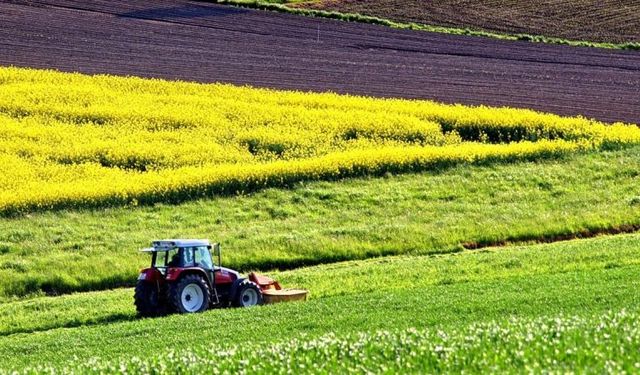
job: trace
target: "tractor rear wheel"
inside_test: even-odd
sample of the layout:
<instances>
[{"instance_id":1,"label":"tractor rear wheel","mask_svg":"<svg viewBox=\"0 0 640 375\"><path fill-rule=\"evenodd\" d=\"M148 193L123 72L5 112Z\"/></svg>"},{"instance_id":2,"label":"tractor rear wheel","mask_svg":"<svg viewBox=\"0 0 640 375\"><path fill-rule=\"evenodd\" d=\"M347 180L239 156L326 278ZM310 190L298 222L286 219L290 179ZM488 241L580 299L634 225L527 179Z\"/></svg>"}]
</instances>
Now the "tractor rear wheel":
<instances>
[{"instance_id":1,"label":"tractor rear wheel","mask_svg":"<svg viewBox=\"0 0 640 375\"><path fill-rule=\"evenodd\" d=\"M248 307L257 305L261 305L263 302L263 298L262 293L258 285L245 278L237 287L236 294L233 299L233 306L238 307Z\"/></svg>"},{"instance_id":2,"label":"tractor rear wheel","mask_svg":"<svg viewBox=\"0 0 640 375\"><path fill-rule=\"evenodd\" d=\"M192 313L205 311L209 307L210 297L210 292L208 283L200 275L191 274L182 278L177 282L170 285L169 290L169 300L175 312L182 313Z\"/></svg>"},{"instance_id":3,"label":"tractor rear wheel","mask_svg":"<svg viewBox=\"0 0 640 375\"><path fill-rule=\"evenodd\" d=\"M162 314L163 310L160 299L160 295L158 289L158 287L155 283L139 280L136 285L134 295L134 302L138 315L145 317L154 317Z\"/></svg>"}]
</instances>

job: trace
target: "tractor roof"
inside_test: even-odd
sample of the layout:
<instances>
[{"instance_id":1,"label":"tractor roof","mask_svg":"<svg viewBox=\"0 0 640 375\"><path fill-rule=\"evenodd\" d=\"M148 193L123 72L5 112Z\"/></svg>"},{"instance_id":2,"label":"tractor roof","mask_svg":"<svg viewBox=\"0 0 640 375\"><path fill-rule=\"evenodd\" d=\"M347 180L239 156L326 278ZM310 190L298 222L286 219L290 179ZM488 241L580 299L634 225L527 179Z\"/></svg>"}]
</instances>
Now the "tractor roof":
<instances>
[{"instance_id":1,"label":"tractor roof","mask_svg":"<svg viewBox=\"0 0 640 375\"><path fill-rule=\"evenodd\" d=\"M153 247L149 248L142 249L141 251L148 252L154 252L169 251L176 248L185 247L210 246L209 240L203 239L168 239L166 240L157 240L152 242Z\"/></svg>"}]
</instances>

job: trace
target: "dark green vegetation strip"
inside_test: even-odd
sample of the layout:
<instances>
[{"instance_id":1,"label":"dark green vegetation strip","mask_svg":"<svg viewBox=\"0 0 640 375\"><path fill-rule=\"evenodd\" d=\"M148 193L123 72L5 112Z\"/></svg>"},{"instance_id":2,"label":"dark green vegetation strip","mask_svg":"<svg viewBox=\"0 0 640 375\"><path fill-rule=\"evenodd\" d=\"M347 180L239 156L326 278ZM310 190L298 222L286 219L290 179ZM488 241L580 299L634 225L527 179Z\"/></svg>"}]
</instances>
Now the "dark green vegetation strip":
<instances>
[{"instance_id":1,"label":"dark green vegetation strip","mask_svg":"<svg viewBox=\"0 0 640 375\"><path fill-rule=\"evenodd\" d=\"M152 207L52 212L0 221L0 295L4 298L42 292L51 294L131 286L139 269L150 261L136 251L156 238L179 237L209 238L223 243L223 264L243 270L285 268L397 254L428 254L460 251L464 246L484 246L488 244L522 242L587 235L640 225L640 147L626 150L575 155L563 160L491 166L461 166L441 172L301 184L289 190L270 189L249 196L220 198L191 202L180 205L159 205Z\"/></svg>"},{"instance_id":2,"label":"dark green vegetation strip","mask_svg":"<svg viewBox=\"0 0 640 375\"><path fill-rule=\"evenodd\" d=\"M2 327L5 332L12 325L33 333L11 335L0 338L0 362L5 369L41 365L62 365L82 362L97 355L104 359L125 359L161 355L171 349L182 350L204 346L215 350L230 343L251 349L305 333L309 339L333 332L350 333L381 330L400 330L411 328L448 331L474 323L502 321L515 317L526 319L560 314L601 315L607 310L640 309L640 297L636 292L640 286L637 252L638 234L543 245L427 257L400 257L322 266L281 273L278 277L285 282L309 287L314 298L308 302L265 306L257 308L216 310L196 315L177 315L156 319L132 320L131 289L52 298L48 297L2 305ZM11 323L8 314L25 316ZM82 327L55 329L70 326L69 322L77 322ZM53 324L42 321L42 317L52 317ZM44 332L36 331L47 328L54 328Z\"/></svg>"},{"instance_id":3,"label":"dark green vegetation strip","mask_svg":"<svg viewBox=\"0 0 640 375\"><path fill-rule=\"evenodd\" d=\"M628 50L640 50L640 43L635 42L615 43L569 40L560 38L538 35L501 33L477 30L412 23L397 22L388 19L358 14L311 9L295 8L288 6L281 1L257 0L202 0L205 1L242 7L280 12L306 16L327 18L345 21L366 23L402 29L442 33L457 35L463 35L494 38L503 40L524 41L586 47Z\"/></svg>"}]
</instances>

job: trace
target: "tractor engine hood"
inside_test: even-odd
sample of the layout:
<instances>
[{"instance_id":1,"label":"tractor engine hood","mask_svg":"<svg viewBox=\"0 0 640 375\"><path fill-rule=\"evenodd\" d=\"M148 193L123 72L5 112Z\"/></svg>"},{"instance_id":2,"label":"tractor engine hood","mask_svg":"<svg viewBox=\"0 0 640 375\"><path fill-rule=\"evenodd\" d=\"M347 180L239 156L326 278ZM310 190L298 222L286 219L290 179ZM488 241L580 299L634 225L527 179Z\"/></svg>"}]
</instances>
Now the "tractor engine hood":
<instances>
[{"instance_id":1,"label":"tractor engine hood","mask_svg":"<svg viewBox=\"0 0 640 375\"><path fill-rule=\"evenodd\" d=\"M217 267L215 274L215 280L217 284L221 284L232 283L236 280L240 278L240 274L236 271L228 268L222 267Z\"/></svg>"}]
</instances>

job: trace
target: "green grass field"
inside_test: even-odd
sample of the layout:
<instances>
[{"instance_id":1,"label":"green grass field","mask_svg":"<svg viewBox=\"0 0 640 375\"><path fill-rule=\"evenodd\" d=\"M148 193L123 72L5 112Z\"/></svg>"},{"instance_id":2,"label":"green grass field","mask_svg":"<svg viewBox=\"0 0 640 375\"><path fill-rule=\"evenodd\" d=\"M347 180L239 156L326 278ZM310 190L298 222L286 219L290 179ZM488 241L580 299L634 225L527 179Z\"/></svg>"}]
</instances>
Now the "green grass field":
<instances>
[{"instance_id":1,"label":"green grass field","mask_svg":"<svg viewBox=\"0 0 640 375\"><path fill-rule=\"evenodd\" d=\"M247 196L218 198L175 205L159 205L147 207L47 212L0 220L0 299L7 300L21 296L46 293L53 294L131 286L139 269L150 261L137 251L153 239L171 237L207 238L223 243L223 265L244 270L288 269L301 266L390 255L458 252L463 246L472 247L511 242L533 242L603 232L633 229L640 224L640 191L638 185L640 166L640 147L625 150L569 156L565 159L507 165L479 166L462 166L438 172L299 184L290 189L270 189Z\"/></svg>"},{"instance_id":2,"label":"green grass field","mask_svg":"<svg viewBox=\"0 0 640 375\"><path fill-rule=\"evenodd\" d=\"M42 366L75 367L84 373L94 365L83 367L92 357L100 367L117 369L121 361L140 372L144 365L131 357L148 359L154 367L169 373L190 356L180 354L169 357L167 352L193 353L199 360L189 364L198 373L214 362L222 369L236 369L241 366L265 372L282 371L285 364L272 359L261 365L260 355L249 356L246 364L237 360L242 355L220 353L267 353L274 344L276 353L287 356L290 351L295 364L312 363L327 353L319 343L348 347L365 339L364 349L348 360L327 363L329 371L358 365L394 368L395 357L384 358L378 355L401 350L433 352L435 336L446 346L456 347L466 341L474 350L456 350L452 358L405 357L417 369L459 369L473 360L476 370L507 369L529 332L536 346L523 352L515 370L537 363L545 368L569 368L579 365L596 370L602 365L597 352L612 354L610 365L632 368L634 364L628 352L610 353L595 331L602 322L617 341L631 349L634 343L624 343L625 335L638 336L638 327L634 320L640 307L638 243L640 236L634 234L531 246L499 248L433 256L410 256L388 257L318 266L273 274L288 285L310 288L311 298L308 302L265 306L256 308L215 310L196 315L176 315L155 319L136 319L129 289L75 294L61 297L45 297L0 304L0 361L5 369ZM569 348L584 340L592 346L580 347L576 356L553 357L554 345ZM474 360L487 351L496 354L495 362ZM417 329L407 345L399 345L408 329ZM387 334L393 339L381 342L371 339L370 335ZM552 367L547 362L550 356L560 360ZM550 342L558 331L569 333ZM561 328L548 327L544 322L556 322ZM622 318L627 325L612 324ZM303 348L316 348L307 353Z\"/></svg>"},{"instance_id":3,"label":"green grass field","mask_svg":"<svg viewBox=\"0 0 640 375\"><path fill-rule=\"evenodd\" d=\"M174 205L46 212L0 219L2 296L0 303L0 373L18 370L28 373L194 373L377 372L524 372L565 371L576 369L587 372L636 373L640 307L640 234L605 235L636 228L640 221L640 193L638 189L639 149L635 148L578 154L561 159L503 165L463 166L427 173L299 184L289 189L270 189L244 196L215 198ZM130 288L106 290L114 286L133 285L137 271L149 261L136 250L158 237L206 237L223 242L223 263L246 270L261 269L287 286L310 289L308 302L261 306L256 308L214 310L194 315L175 315L154 319L137 319ZM604 236L546 244L531 243L600 233ZM44 292L67 292L95 290L59 296L43 296ZM473 250L463 249L494 244L507 245Z\"/></svg>"},{"instance_id":4,"label":"green grass field","mask_svg":"<svg viewBox=\"0 0 640 375\"><path fill-rule=\"evenodd\" d=\"M202 345L188 350L175 351L145 359L130 359L118 363L93 359L73 366L62 371L89 373L154 373L163 374L186 373L256 373L260 374L289 373L378 373L485 372L516 373L573 372L578 365L584 372L603 373L636 373L640 368L635 352L640 330L637 311L622 310L593 316L562 315L532 319L513 319L467 325L447 331L428 329L384 330L345 335L329 334L311 339L304 337L285 340L255 348L247 345L223 345L213 348ZM30 370L34 372L51 371L56 367L47 366ZM620 343L614 346L610 345L612 338ZM609 358L603 366L602 358Z\"/></svg>"},{"instance_id":5,"label":"green grass field","mask_svg":"<svg viewBox=\"0 0 640 375\"><path fill-rule=\"evenodd\" d=\"M448 150L461 158L422 169L411 163L401 169L354 168L352 174L331 173L311 178L282 179L251 187L252 193L213 190L174 201L163 195L143 203L124 195L118 206L84 205L44 205L25 199L35 208L0 215L0 373L192 373L332 373L545 372L639 373L640 305L640 153L635 126L609 125L542 115L547 121L540 131L551 138L578 137L572 151L529 156L517 143L514 155L473 159L455 143ZM220 310L150 319L136 317L132 288L140 269L149 266L149 258L137 250L163 238L206 238L223 244L222 265L244 271L258 270L279 280L285 287L308 288L311 297L306 302ZM491 140L498 149L509 142L538 134L526 118L514 112L476 108L482 115L460 127L461 133ZM46 154L29 153L24 144L37 148L57 135L57 123L43 125L48 134L7 121L5 132L23 134L0 150L55 196L60 188L47 177L25 164L23 159L48 160ZM20 179L6 173L3 191L8 201L21 189ZM282 128L270 128L271 120L254 122L278 136L290 130L283 116ZM41 98L27 104L46 107L52 101L41 87ZM321 116L306 123L322 134ZM232 134L236 124L229 119L219 129ZM103 98L106 106L127 115L118 104ZM103 135L105 125L91 123L96 135ZM68 109L64 100L57 102L54 114ZM350 121L350 108L335 112ZM398 161L406 156L406 148L397 148ZM69 139L87 140L70 130ZM187 175L184 181L199 182L197 175ZM517 130L503 134L491 126ZM70 184L67 192L73 197L77 185ZM502 113L500 126L494 124L496 113ZM199 118L194 112L180 107L186 115ZM167 177L178 176L182 169L168 172ZM441 130L452 123L431 124ZM299 136L300 140L313 144L311 137ZM11 174L14 163L2 165ZM15 117L21 120L26 114L17 110ZM276 102L272 94L259 96ZM156 115L151 101L147 112ZM248 103L247 114L257 111ZM141 142L136 135L130 148ZM241 164L228 164L232 172ZM142 188L158 186L142 182ZM31 90L25 82L23 94ZM379 127L372 116L371 127ZM46 150L57 151L55 143Z\"/></svg>"}]
</instances>

